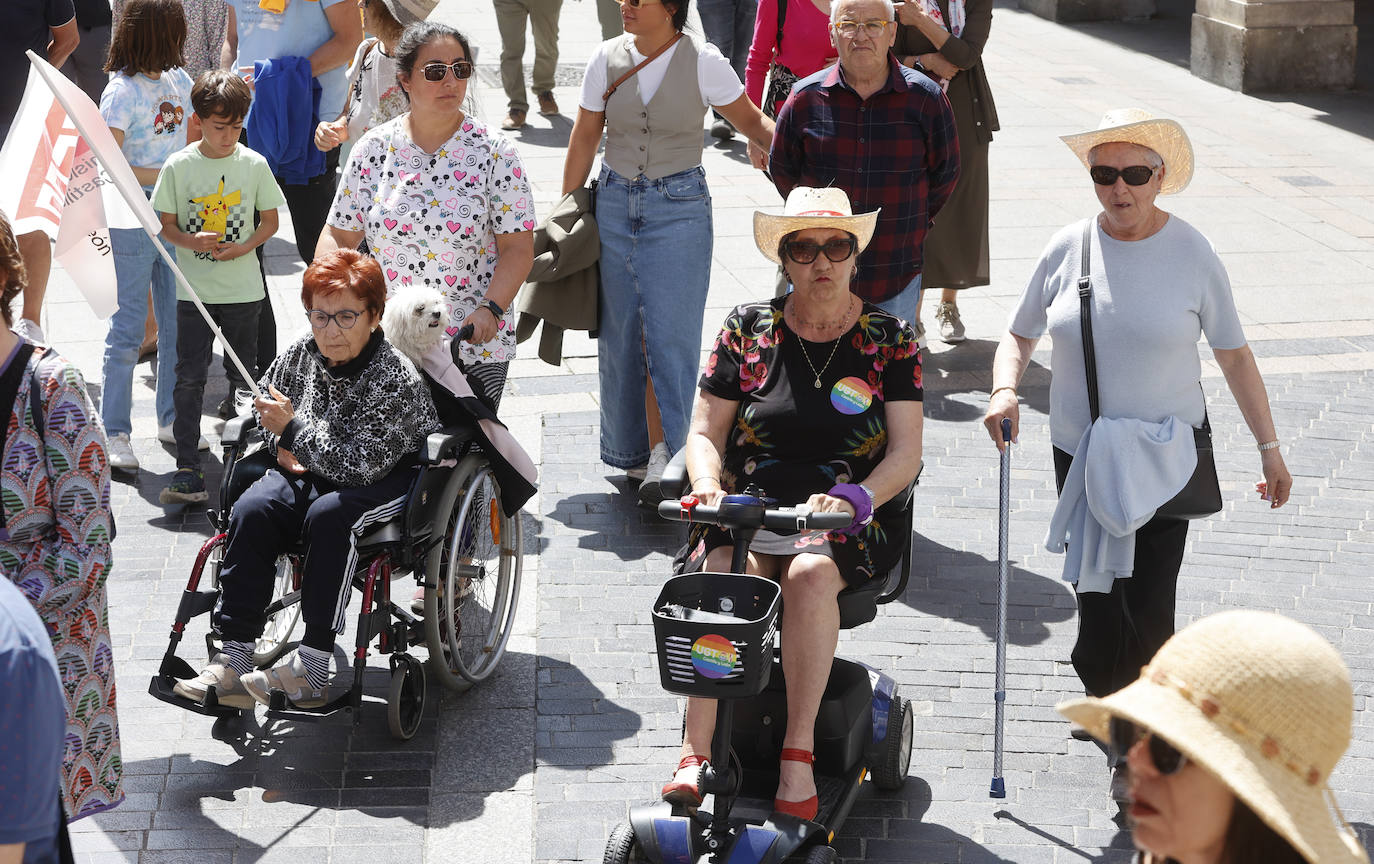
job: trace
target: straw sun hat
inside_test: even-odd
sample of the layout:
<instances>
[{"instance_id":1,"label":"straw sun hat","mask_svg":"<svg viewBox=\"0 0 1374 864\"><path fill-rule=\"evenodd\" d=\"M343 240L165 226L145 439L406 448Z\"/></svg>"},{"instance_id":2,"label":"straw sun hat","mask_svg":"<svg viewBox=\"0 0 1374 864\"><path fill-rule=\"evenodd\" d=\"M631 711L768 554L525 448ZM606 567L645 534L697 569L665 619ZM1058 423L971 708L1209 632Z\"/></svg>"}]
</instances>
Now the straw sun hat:
<instances>
[{"instance_id":1,"label":"straw sun hat","mask_svg":"<svg viewBox=\"0 0 1374 864\"><path fill-rule=\"evenodd\" d=\"M1171 637L1133 684L1103 699L1082 699L1060 704L1058 710L1099 739L1107 740L1110 717L1119 716L1152 730L1226 784L1247 805L1312 864L1367 864L1368 857L1338 811L1326 781L1350 743L1353 700L1349 672L1335 649L1312 629L1275 613L1244 610L1225 612L1202 619Z\"/></svg>"},{"instance_id":2,"label":"straw sun hat","mask_svg":"<svg viewBox=\"0 0 1374 864\"><path fill-rule=\"evenodd\" d=\"M854 215L848 195L842 190L834 187L816 188L798 186L788 194L782 214L759 211L754 212L754 236L759 250L772 262L781 263L778 249L780 240L789 233L814 228L835 228L855 235L858 241L858 252L862 252L872 238L880 210Z\"/></svg>"},{"instance_id":3,"label":"straw sun hat","mask_svg":"<svg viewBox=\"0 0 1374 864\"><path fill-rule=\"evenodd\" d=\"M425 20L437 5L439 0L382 0L387 9L399 24L404 27L417 22Z\"/></svg>"},{"instance_id":4,"label":"straw sun hat","mask_svg":"<svg viewBox=\"0 0 1374 864\"><path fill-rule=\"evenodd\" d=\"M1151 149L1163 159L1166 170L1160 194L1168 195L1182 191L1189 183L1193 174L1194 158L1190 140L1180 124L1173 120L1157 118L1141 108L1117 108L1104 114L1096 130L1060 137L1088 168L1089 152L1098 145L1108 143L1131 143Z\"/></svg>"}]
</instances>

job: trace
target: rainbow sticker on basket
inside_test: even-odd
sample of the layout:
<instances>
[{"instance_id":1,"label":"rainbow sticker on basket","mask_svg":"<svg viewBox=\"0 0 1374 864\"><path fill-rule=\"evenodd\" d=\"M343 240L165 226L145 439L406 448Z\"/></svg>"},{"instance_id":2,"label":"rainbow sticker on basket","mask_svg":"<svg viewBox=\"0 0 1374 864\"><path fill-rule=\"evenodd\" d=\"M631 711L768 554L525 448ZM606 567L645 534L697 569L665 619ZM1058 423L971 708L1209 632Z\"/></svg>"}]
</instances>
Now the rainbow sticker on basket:
<instances>
[{"instance_id":1,"label":"rainbow sticker on basket","mask_svg":"<svg viewBox=\"0 0 1374 864\"><path fill-rule=\"evenodd\" d=\"M869 408L873 400L872 392L868 384L864 379L854 376L849 376L839 380L834 384L830 396L832 407L840 413L848 415L854 415L862 413Z\"/></svg>"},{"instance_id":2,"label":"rainbow sticker on basket","mask_svg":"<svg viewBox=\"0 0 1374 864\"><path fill-rule=\"evenodd\" d=\"M734 669L737 659L737 652L731 641L717 634L708 634L697 639L693 644L691 653L692 663L698 674L704 677L714 679L725 677Z\"/></svg>"}]
</instances>

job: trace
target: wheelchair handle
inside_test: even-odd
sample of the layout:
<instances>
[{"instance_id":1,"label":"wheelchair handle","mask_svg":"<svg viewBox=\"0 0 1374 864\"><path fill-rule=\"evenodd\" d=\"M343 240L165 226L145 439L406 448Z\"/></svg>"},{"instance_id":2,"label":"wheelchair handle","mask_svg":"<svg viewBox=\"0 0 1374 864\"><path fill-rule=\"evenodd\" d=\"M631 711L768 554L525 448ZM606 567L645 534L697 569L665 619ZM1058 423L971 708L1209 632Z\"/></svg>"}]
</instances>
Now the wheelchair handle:
<instances>
[{"instance_id":1,"label":"wheelchair handle","mask_svg":"<svg viewBox=\"0 0 1374 864\"><path fill-rule=\"evenodd\" d=\"M465 341L473 335L474 329L474 325L470 324L466 324L453 336L453 342L460 342Z\"/></svg>"},{"instance_id":2,"label":"wheelchair handle","mask_svg":"<svg viewBox=\"0 0 1374 864\"><path fill-rule=\"evenodd\" d=\"M749 496L728 496L719 506L699 504L694 497L663 501L658 506L659 515L668 520L693 523L707 523L729 530L765 528L776 531L838 530L849 527L853 519L850 515L842 512L814 512L805 505L790 507L769 507L763 500Z\"/></svg>"}]
</instances>

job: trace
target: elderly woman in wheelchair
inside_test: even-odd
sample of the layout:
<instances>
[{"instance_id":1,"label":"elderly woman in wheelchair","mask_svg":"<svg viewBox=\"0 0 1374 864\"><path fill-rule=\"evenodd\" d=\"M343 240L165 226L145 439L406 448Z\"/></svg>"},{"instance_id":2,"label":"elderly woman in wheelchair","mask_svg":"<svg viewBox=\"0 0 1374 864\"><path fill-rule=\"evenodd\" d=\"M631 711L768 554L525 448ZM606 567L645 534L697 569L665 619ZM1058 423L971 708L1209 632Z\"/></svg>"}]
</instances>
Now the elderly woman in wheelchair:
<instances>
[{"instance_id":1,"label":"elderly woman in wheelchair","mask_svg":"<svg viewBox=\"0 0 1374 864\"><path fill-rule=\"evenodd\" d=\"M200 703L213 685L219 705L244 708L270 703L271 691L281 691L292 706L306 710L327 704L330 659L337 634L342 632L357 559L357 539L368 525L393 517L402 509L416 473L416 452L440 426L428 387L416 369L385 340L379 325L386 297L384 278L376 261L353 250L340 250L317 259L305 273L301 295L313 331L286 349L269 368L254 406L267 448L277 462L232 503L219 578L221 595L214 617L222 648L197 677L178 681L174 693ZM273 669L255 670L253 656L272 599L278 558L300 540L307 544L300 589L304 634L298 649Z\"/></svg>"},{"instance_id":2,"label":"elderly woman in wheelchair","mask_svg":"<svg viewBox=\"0 0 1374 864\"><path fill-rule=\"evenodd\" d=\"M860 299L851 290L859 254L873 235L877 213L852 215L848 198L841 190L798 188L789 195L783 215L755 213L755 239L762 254L783 266L795 290L782 298L738 306L726 319L707 362L685 450L691 495L701 504L715 504L725 495L753 489L783 503L806 502L813 510L850 513L854 520L846 531L783 536L759 529L749 549L748 572L779 580L783 599L781 658L787 681L787 719L774 810L804 819L815 819L818 803L812 769L815 723L837 644L841 620L837 596L846 587L885 577L910 542L902 530L904 495L920 468L922 423L921 369L916 335L905 322ZM675 805L700 803L702 767L709 758L715 723L715 701L689 698L680 764L661 797ZM730 569L732 548L729 534L716 527L693 526L689 566L723 573Z\"/></svg>"}]
</instances>

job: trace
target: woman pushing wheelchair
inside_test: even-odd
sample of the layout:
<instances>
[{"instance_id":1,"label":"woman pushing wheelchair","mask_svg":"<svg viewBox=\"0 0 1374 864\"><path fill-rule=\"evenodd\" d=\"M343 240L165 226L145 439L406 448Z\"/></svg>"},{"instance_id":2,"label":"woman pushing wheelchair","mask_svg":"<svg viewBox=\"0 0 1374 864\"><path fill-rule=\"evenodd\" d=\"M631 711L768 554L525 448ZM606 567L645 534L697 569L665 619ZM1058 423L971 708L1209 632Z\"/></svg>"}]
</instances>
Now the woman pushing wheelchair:
<instances>
[{"instance_id":1,"label":"woman pushing wheelchair","mask_svg":"<svg viewBox=\"0 0 1374 864\"><path fill-rule=\"evenodd\" d=\"M196 678L178 681L174 692L200 703L213 684L219 704L240 709L269 703L271 690L282 690L293 707L309 709L327 704L329 662L337 634L343 630L356 559L355 540L362 527L392 517L403 504L415 470L414 453L439 424L428 386L412 364L387 342L379 326L387 292L378 262L351 249L321 255L305 272L301 297L312 329L278 357L264 376L255 408L267 447L276 454L277 465L239 496L232 509L220 578L222 597L214 616L224 647ZM253 643L262 632L273 588L276 559L299 539L308 545L302 581L302 614L307 626L299 648L275 668L253 671Z\"/></svg>"},{"instance_id":2,"label":"woman pushing wheelchair","mask_svg":"<svg viewBox=\"0 0 1374 864\"><path fill-rule=\"evenodd\" d=\"M692 497L714 506L722 496L754 486L758 493L786 504L804 502L816 511L849 513L853 524L843 531L784 536L760 530L750 546L748 572L778 580L783 596L782 661L787 680L787 717L775 811L810 820L819 808L812 768L815 721L836 648L840 622L837 595L845 587L883 576L899 560L908 537L899 529L900 495L915 479L921 462L922 382L916 335L907 323L858 298L851 290L857 257L872 237L878 212L855 215L843 190L798 187L789 194L782 214L754 213L755 241L766 258L782 265L795 290L782 298L739 306L727 317L706 364L685 449ZM692 806L701 802L700 776L710 752L715 720L715 700L691 698L688 703L681 762L661 796L671 803ZM728 572L732 548L729 534L717 528L697 525L691 534L689 569Z\"/></svg>"}]
</instances>

